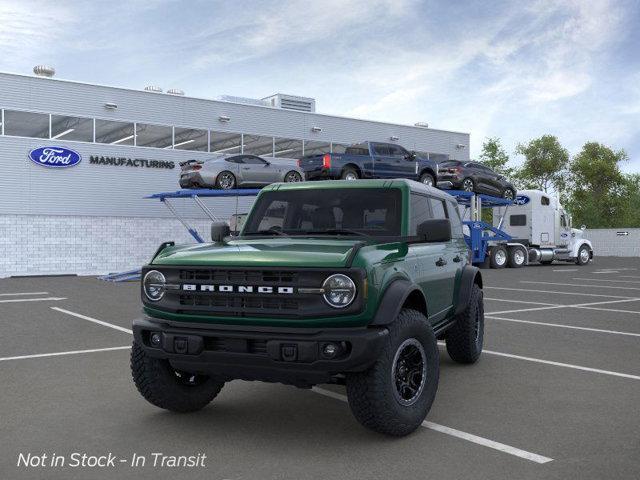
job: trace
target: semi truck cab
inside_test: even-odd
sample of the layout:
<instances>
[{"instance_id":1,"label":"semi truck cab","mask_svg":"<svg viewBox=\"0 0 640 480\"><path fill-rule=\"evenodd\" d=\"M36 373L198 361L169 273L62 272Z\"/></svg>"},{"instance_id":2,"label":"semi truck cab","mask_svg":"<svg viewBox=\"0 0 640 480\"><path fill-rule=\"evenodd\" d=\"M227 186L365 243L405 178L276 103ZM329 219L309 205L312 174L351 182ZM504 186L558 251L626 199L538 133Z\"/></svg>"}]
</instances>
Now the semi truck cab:
<instances>
[{"instance_id":1,"label":"semi truck cab","mask_svg":"<svg viewBox=\"0 0 640 480\"><path fill-rule=\"evenodd\" d=\"M506 211L504 207L496 207L493 218L494 226L500 228L512 237L511 241L525 245L528 250L528 259L530 263L537 262L544 264L551 264L554 260L574 262L583 266L593 259L593 249L591 243L583 237L585 227L578 229L572 228L571 217L562 206L557 198L539 190L520 190L513 204Z\"/></svg>"}]
</instances>

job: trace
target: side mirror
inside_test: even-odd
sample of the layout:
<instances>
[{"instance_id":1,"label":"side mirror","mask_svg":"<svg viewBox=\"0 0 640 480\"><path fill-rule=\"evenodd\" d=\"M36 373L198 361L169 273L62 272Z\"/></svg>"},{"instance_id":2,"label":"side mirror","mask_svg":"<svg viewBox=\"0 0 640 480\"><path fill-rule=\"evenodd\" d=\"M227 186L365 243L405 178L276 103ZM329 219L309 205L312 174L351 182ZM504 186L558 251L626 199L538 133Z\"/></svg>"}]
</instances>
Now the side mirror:
<instances>
[{"instance_id":1,"label":"side mirror","mask_svg":"<svg viewBox=\"0 0 640 480\"><path fill-rule=\"evenodd\" d=\"M581 230L586 230L587 226L586 228L586 225L582 224L584 225L581 225Z\"/></svg>"},{"instance_id":2,"label":"side mirror","mask_svg":"<svg viewBox=\"0 0 640 480\"><path fill-rule=\"evenodd\" d=\"M407 160L414 160L416 157L416 153L412 151L407 154L405 154L404 158Z\"/></svg>"},{"instance_id":3,"label":"side mirror","mask_svg":"<svg viewBox=\"0 0 640 480\"><path fill-rule=\"evenodd\" d=\"M266 160L265 161L265 165L263 166L267 167L271 165L271 162L270 162Z\"/></svg>"},{"instance_id":4,"label":"side mirror","mask_svg":"<svg viewBox=\"0 0 640 480\"><path fill-rule=\"evenodd\" d=\"M417 228L417 234L424 242L446 242L451 240L451 224L449 219L430 219L419 224Z\"/></svg>"},{"instance_id":5,"label":"side mirror","mask_svg":"<svg viewBox=\"0 0 640 480\"><path fill-rule=\"evenodd\" d=\"M213 222L211 226L211 237L213 242L218 243L223 243L224 238L230 235L230 229L229 225L225 222Z\"/></svg>"}]
</instances>

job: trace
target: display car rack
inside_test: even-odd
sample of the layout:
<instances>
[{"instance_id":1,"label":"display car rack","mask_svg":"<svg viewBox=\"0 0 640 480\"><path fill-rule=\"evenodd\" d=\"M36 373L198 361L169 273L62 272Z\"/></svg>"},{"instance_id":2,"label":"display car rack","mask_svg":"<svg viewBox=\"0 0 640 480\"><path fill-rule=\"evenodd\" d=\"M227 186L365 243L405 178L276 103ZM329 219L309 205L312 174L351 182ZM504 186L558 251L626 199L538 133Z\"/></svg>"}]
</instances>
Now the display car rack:
<instances>
[{"instance_id":1,"label":"display car rack","mask_svg":"<svg viewBox=\"0 0 640 480\"><path fill-rule=\"evenodd\" d=\"M469 230L469 235L465 234L465 239L472 253L472 263L481 264L485 262L491 245L498 244L506 244L511 241L511 237L501 229L508 208L504 211L497 228L481 220L482 208L507 207L512 204L512 200L464 191L452 190L443 190L457 199L459 205L465 207L462 213L463 223ZM213 221L221 221L215 215L211 208L203 202L201 198L210 198L252 196L257 196L261 189L238 189L224 190L202 189L184 189L176 191L152 194L143 198L160 200L176 219L180 221L197 243L205 243L204 239L200 234L176 209L172 202L176 199L192 199L205 215ZM104 280L117 282L139 280L141 269L136 269L124 272L112 273L99 277Z\"/></svg>"}]
</instances>

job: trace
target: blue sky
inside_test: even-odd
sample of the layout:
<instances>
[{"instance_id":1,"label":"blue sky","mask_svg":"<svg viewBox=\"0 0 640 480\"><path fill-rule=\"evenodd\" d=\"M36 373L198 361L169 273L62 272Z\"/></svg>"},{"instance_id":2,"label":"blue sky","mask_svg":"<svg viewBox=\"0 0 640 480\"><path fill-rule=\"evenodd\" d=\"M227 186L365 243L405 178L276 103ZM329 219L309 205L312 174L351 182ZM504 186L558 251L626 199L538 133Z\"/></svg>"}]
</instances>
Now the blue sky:
<instances>
[{"instance_id":1,"label":"blue sky","mask_svg":"<svg viewBox=\"0 0 640 480\"><path fill-rule=\"evenodd\" d=\"M546 133L556 134L573 155L587 141L598 141L628 152L630 159L622 169L640 173L640 0L490 1L339 0L293 1L185 1L155 0L71 2L0 0L0 71L30 73L34 64L53 64L60 78L136 88L151 84L184 89L188 95L212 98L222 94L262 97L279 92L315 97L319 112L410 124L424 120L432 127L472 133L471 155L477 155L485 136L499 136L511 154L517 144Z\"/></svg>"}]
</instances>

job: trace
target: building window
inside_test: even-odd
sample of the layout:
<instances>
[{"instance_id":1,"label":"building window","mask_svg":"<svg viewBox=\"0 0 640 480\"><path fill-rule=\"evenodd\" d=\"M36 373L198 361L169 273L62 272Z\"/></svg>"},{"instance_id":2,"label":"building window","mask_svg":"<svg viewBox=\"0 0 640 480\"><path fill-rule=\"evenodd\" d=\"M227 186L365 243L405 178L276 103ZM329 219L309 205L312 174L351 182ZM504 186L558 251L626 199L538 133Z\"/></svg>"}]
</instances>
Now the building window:
<instances>
[{"instance_id":1,"label":"building window","mask_svg":"<svg viewBox=\"0 0 640 480\"><path fill-rule=\"evenodd\" d=\"M136 126L136 146L162 148L171 148L173 140L173 131L172 127L138 123Z\"/></svg>"},{"instance_id":2,"label":"building window","mask_svg":"<svg viewBox=\"0 0 640 480\"><path fill-rule=\"evenodd\" d=\"M243 153L248 154L273 157L273 137L269 137L253 135L243 134Z\"/></svg>"},{"instance_id":3,"label":"building window","mask_svg":"<svg viewBox=\"0 0 640 480\"><path fill-rule=\"evenodd\" d=\"M49 138L50 118L49 114L43 114L8 110L4 110L4 131L5 135L38 138Z\"/></svg>"},{"instance_id":4,"label":"building window","mask_svg":"<svg viewBox=\"0 0 640 480\"><path fill-rule=\"evenodd\" d=\"M173 149L208 152L208 132L205 130L192 129L175 127L174 134L174 142Z\"/></svg>"},{"instance_id":5,"label":"building window","mask_svg":"<svg viewBox=\"0 0 640 480\"><path fill-rule=\"evenodd\" d=\"M345 154L346 148L350 145L345 144L337 143L332 143L331 146L331 153L341 154Z\"/></svg>"},{"instance_id":6,"label":"building window","mask_svg":"<svg viewBox=\"0 0 640 480\"><path fill-rule=\"evenodd\" d=\"M57 139L87 142L93 142L93 119L68 116L52 115L51 118L51 139Z\"/></svg>"},{"instance_id":7,"label":"building window","mask_svg":"<svg viewBox=\"0 0 640 480\"><path fill-rule=\"evenodd\" d=\"M242 153L242 135L233 133L223 132L218 132L210 131L210 153L233 154Z\"/></svg>"},{"instance_id":8,"label":"building window","mask_svg":"<svg viewBox=\"0 0 640 480\"><path fill-rule=\"evenodd\" d=\"M98 143L124 145L134 145L134 123L95 119L95 141Z\"/></svg>"},{"instance_id":9,"label":"building window","mask_svg":"<svg viewBox=\"0 0 640 480\"><path fill-rule=\"evenodd\" d=\"M329 142L313 141L304 141L304 156L313 155L321 155L325 153L330 153L331 149L331 145Z\"/></svg>"},{"instance_id":10,"label":"building window","mask_svg":"<svg viewBox=\"0 0 640 480\"><path fill-rule=\"evenodd\" d=\"M275 138L274 141L275 142L274 157L287 158L297 159L303 157L303 144L302 140L289 139L285 138Z\"/></svg>"}]
</instances>

